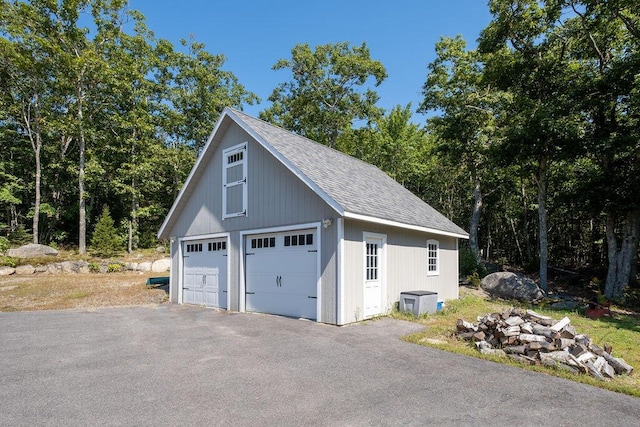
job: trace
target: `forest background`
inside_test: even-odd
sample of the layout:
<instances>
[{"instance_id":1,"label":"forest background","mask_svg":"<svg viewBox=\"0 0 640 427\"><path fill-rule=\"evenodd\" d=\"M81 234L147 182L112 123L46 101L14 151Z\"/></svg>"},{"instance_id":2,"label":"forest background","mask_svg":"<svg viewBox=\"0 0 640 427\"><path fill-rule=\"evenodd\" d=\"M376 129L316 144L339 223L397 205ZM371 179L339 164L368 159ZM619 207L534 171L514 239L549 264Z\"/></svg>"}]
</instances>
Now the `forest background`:
<instances>
[{"instance_id":1,"label":"forest background","mask_svg":"<svg viewBox=\"0 0 640 427\"><path fill-rule=\"evenodd\" d=\"M376 165L470 233L470 241L461 253L465 274L481 270L480 260L493 260L537 273L541 287L548 288L548 267L588 271L602 282L606 297L623 299L637 284L640 215L640 17L636 0L492 0L487 3L493 20L479 35L477 49L469 49L462 37L443 38L435 45L436 57L425 71L421 105L399 105L387 111L379 107L376 89L388 76L384 64L372 57L367 44L336 43L314 46L302 42L272 68L287 72L290 77L275 87L261 118ZM157 246L155 235L223 108L253 105L259 101L225 65L224 53L212 53L193 37L176 45L155 36L139 11L130 9L125 0L0 0L0 233L9 244L35 242L73 248L83 255L105 205L116 223L123 250ZM417 110L425 120L417 125L412 119Z\"/></svg>"}]
</instances>

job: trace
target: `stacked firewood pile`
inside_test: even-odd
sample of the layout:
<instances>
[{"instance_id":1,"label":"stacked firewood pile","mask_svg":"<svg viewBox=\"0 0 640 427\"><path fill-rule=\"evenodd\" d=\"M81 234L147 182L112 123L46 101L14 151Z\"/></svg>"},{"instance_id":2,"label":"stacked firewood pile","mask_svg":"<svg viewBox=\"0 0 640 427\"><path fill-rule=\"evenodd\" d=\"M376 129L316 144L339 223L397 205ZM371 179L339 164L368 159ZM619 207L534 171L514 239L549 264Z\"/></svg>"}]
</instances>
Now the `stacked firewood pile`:
<instances>
[{"instance_id":1,"label":"stacked firewood pile","mask_svg":"<svg viewBox=\"0 0 640 427\"><path fill-rule=\"evenodd\" d=\"M457 325L457 338L473 341L478 349L485 354L505 354L509 357L527 364L552 366L576 373L585 373L602 380L613 377L617 374L630 374L634 369L623 360L612 356L612 349L606 343L602 349L586 335L578 334L570 324L570 319L566 317L556 322L550 317L541 315L531 310L524 310L516 308L478 318L476 325L458 318Z\"/></svg>"}]
</instances>

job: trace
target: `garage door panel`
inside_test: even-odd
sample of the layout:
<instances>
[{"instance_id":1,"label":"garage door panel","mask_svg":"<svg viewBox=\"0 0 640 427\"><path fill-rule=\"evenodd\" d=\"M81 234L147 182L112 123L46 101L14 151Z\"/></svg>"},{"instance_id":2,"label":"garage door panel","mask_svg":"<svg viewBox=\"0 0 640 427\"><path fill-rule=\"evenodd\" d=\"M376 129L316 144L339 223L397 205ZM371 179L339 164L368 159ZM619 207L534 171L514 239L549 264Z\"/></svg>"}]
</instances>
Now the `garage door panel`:
<instances>
[{"instance_id":1,"label":"garage door panel","mask_svg":"<svg viewBox=\"0 0 640 427\"><path fill-rule=\"evenodd\" d=\"M317 240L315 230L305 230L249 236L246 240L245 286L246 292L246 307L247 311L253 311L313 319L317 318Z\"/></svg>"},{"instance_id":2,"label":"garage door panel","mask_svg":"<svg viewBox=\"0 0 640 427\"><path fill-rule=\"evenodd\" d=\"M183 253L185 254L183 260L183 303L190 304L204 305L210 307L226 308L227 260L226 239L208 239L204 240L184 242Z\"/></svg>"},{"instance_id":3,"label":"garage door panel","mask_svg":"<svg viewBox=\"0 0 640 427\"><path fill-rule=\"evenodd\" d=\"M287 316L304 318L316 320L316 308L317 300L314 298L302 298L298 295L291 295L265 292L260 294L247 294L246 305L248 311L275 314Z\"/></svg>"}]
</instances>

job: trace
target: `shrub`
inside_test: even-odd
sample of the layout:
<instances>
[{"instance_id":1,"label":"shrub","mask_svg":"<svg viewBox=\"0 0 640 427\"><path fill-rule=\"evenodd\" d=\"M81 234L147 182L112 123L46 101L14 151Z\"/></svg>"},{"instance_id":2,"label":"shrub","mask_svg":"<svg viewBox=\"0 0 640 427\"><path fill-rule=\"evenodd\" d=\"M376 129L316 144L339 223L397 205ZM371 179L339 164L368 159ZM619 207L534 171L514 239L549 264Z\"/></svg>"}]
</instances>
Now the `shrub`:
<instances>
[{"instance_id":1,"label":"shrub","mask_svg":"<svg viewBox=\"0 0 640 427\"><path fill-rule=\"evenodd\" d=\"M99 273L100 271L100 266L99 264L94 262L90 262L88 265L88 268L91 273Z\"/></svg>"},{"instance_id":2,"label":"shrub","mask_svg":"<svg viewBox=\"0 0 640 427\"><path fill-rule=\"evenodd\" d=\"M11 257L5 256L0 256L0 266L6 266L15 268L18 264L16 259Z\"/></svg>"},{"instance_id":3,"label":"shrub","mask_svg":"<svg viewBox=\"0 0 640 427\"><path fill-rule=\"evenodd\" d=\"M31 243L33 239L31 234L30 234L25 230L24 226L20 225L13 231L9 233L8 237L9 241L13 244L20 245Z\"/></svg>"},{"instance_id":4,"label":"shrub","mask_svg":"<svg viewBox=\"0 0 640 427\"><path fill-rule=\"evenodd\" d=\"M124 269L124 265L123 265L119 263L109 263L107 267L107 272L109 273L113 273L122 271Z\"/></svg>"},{"instance_id":5,"label":"shrub","mask_svg":"<svg viewBox=\"0 0 640 427\"><path fill-rule=\"evenodd\" d=\"M10 248L10 244L9 240L5 237L4 236L0 236L0 253L4 254Z\"/></svg>"},{"instance_id":6,"label":"shrub","mask_svg":"<svg viewBox=\"0 0 640 427\"><path fill-rule=\"evenodd\" d=\"M474 255L470 249L466 246L461 246L459 250L459 274L463 277L467 277L473 275L475 272L480 278L486 275L486 269L479 263Z\"/></svg>"},{"instance_id":7,"label":"shrub","mask_svg":"<svg viewBox=\"0 0 640 427\"><path fill-rule=\"evenodd\" d=\"M96 256L109 257L117 255L122 249L122 241L115 228L113 219L112 219L108 208L106 205L95 227L91 242L91 250Z\"/></svg>"}]
</instances>

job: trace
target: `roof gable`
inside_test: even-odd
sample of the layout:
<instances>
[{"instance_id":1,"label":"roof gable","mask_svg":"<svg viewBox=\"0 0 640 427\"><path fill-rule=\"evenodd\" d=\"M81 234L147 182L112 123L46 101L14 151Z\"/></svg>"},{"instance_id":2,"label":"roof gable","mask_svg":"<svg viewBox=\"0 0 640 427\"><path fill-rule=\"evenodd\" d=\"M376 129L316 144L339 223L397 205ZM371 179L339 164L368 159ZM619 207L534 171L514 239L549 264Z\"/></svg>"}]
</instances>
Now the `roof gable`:
<instances>
[{"instance_id":1,"label":"roof gable","mask_svg":"<svg viewBox=\"0 0 640 427\"><path fill-rule=\"evenodd\" d=\"M328 147L305 138L231 108L225 108L202 152L157 235L162 238L183 204L184 198L188 196L192 179L198 175L198 169L206 166L207 161L217 146L216 133L225 131L229 119L235 122L280 161L336 211L339 215L352 218L464 238L468 236L466 232L376 167L372 165Z\"/></svg>"}]
</instances>

